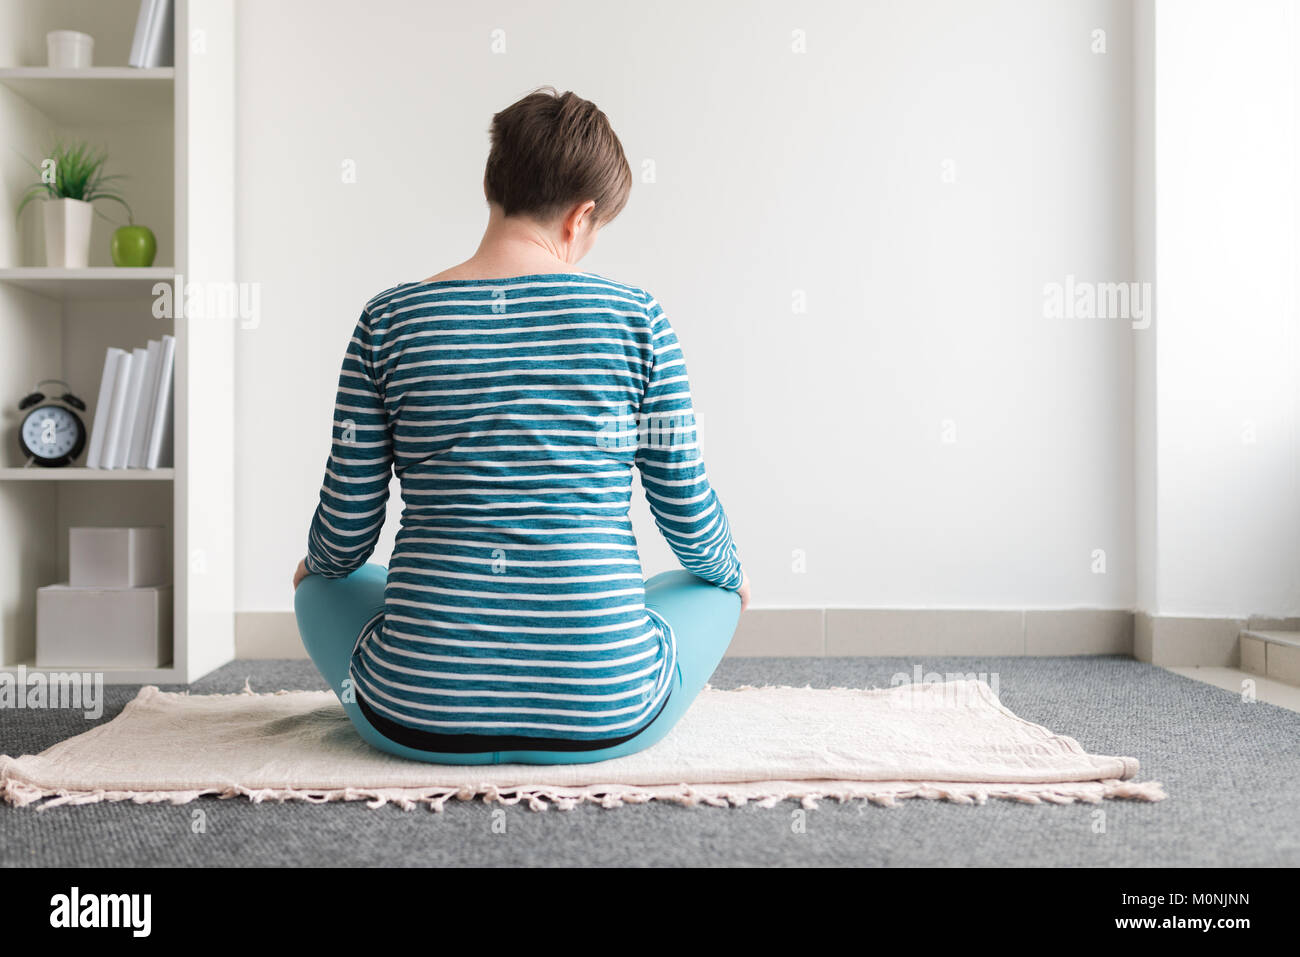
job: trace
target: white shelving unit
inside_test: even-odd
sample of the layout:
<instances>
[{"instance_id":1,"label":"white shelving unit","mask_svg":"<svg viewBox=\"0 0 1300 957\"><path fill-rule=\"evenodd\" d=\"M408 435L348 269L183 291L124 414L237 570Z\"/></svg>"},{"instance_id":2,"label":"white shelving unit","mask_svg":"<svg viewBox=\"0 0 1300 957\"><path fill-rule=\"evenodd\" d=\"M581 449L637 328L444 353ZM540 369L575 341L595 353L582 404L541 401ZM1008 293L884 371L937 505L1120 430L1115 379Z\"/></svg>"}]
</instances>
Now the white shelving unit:
<instances>
[{"instance_id":1,"label":"white shelving unit","mask_svg":"<svg viewBox=\"0 0 1300 957\"><path fill-rule=\"evenodd\" d=\"M145 268L93 267L79 269L40 267L0 268L0 283L24 289L42 296L63 301L70 299L98 300L117 299L138 299L152 296L152 290L157 283L175 281L175 269L154 267Z\"/></svg>"},{"instance_id":2,"label":"white shelving unit","mask_svg":"<svg viewBox=\"0 0 1300 957\"><path fill-rule=\"evenodd\" d=\"M15 467L0 468L0 482L15 481L57 482L64 481L174 481L176 471L172 468L103 470L69 466L64 468L54 469Z\"/></svg>"},{"instance_id":3,"label":"white shelving unit","mask_svg":"<svg viewBox=\"0 0 1300 957\"><path fill-rule=\"evenodd\" d=\"M178 319L154 317L155 287L171 285L173 296L234 279L234 4L229 0L176 0L176 67L140 70L125 66L139 8L139 0L86 0L81 4L48 4L41 0L0 0L0 21L17 27L0 35L0 143L0 256L0 478L0 671L35 670L35 589L68 579L67 532L74 525L162 525L168 530L174 571L172 662L164 667L133 670L69 669L102 672L109 683L187 683L233 658L233 364L236 318ZM82 417L90 428L106 347L134 348L165 333L176 335L174 468L94 471L77 464L61 469L25 468L17 441L18 401L41 378L63 378L89 406ZM138 223L152 228L158 238L156 265L146 269L114 268L108 250L114 224L96 217L89 269L45 267L39 201L14 220L24 185L37 177L22 159L39 161L55 137L106 147L109 172L127 176L120 184ZM51 29L78 29L95 36L96 67L77 71L44 68L44 34ZM121 220L120 207L103 203L103 213Z\"/></svg>"},{"instance_id":4,"label":"white shelving unit","mask_svg":"<svg viewBox=\"0 0 1300 957\"><path fill-rule=\"evenodd\" d=\"M63 125L100 124L131 119L132 113L165 111L171 108L175 74L174 68L140 69L124 67L94 67L82 70L58 70L45 67L22 67L0 68L0 83L36 107L40 112Z\"/></svg>"}]
</instances>

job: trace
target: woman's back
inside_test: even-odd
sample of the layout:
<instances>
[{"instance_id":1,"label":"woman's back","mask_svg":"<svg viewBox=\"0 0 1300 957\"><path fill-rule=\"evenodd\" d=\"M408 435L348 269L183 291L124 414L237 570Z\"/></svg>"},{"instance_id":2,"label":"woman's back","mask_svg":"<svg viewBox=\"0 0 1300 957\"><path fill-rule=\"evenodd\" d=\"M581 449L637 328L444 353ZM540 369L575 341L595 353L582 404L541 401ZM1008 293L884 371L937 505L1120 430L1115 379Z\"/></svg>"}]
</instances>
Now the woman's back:
<instances>
[{"instance_id":1,"label":"woman's back","mask_svg":"<svg viewBox=\"0 0 1300 957\"><path fill-rule=\"evenodd\" d=\"M495 525L580 521L603 524L626 517L635 442L635 419L654 361L645 303L633 289L586 276L554 274L507 281L414 283L382 295L370 307L377 326L374 357L394 438L394 459L407 505L403 526L419 528L434 520L444 524L478 526L484 519Z\"/></svg>"},{"instance_id":2,"label":"woman's back","mask_svg":"<svg viewBox=\"0 0 1300 957\"><path fill-rule=\"evenodd\" d=\"M741 576L727 520L709 484L699 454L686 368L675 335L658 304L642 290L585 273L550 273L502 279L424 281L396 286L371 300L357 325L340 378L333 450L310 538L308 568L335 578L357 569L372 552L384 515L390 469L400 476L404 509L388 576L384 613L359 639L351 664L356 693L369 719L394 739L410 730L441 736L447 751L482 749L481 735L493 735L493 746L580 747L630 736L653 719L669 691L676 659L673 629L645 607L642 571L628 515L634 463L660 527L687 569L709 582L735 589Z\"/></svg>"}]
</instances>

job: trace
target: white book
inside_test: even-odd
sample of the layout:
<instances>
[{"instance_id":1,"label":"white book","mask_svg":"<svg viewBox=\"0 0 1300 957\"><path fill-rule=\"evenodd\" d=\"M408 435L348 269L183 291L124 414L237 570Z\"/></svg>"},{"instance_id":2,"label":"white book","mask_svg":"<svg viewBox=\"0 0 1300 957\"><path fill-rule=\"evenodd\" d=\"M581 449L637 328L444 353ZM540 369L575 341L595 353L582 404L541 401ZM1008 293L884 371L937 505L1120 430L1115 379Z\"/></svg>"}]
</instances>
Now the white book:
<instances>
[{"instance_id":1,"label":"white book","mask_svg":"<svg viewBox=\"0 0 1300 957\"><path fill-rule=\"evenodd\" d=\"M166 334L161 340L162 348L157 392L152 413L146 468L166 467L170 463L172 454L172 431L173 381L175 346L175 337Z\"/></svg>"},{"instance_id":2,"label":"white book","mask_svg":"<svg viewBox=\"0 0 1300 957\"><path fill-rule=\"evenodd\" d=\"M174 27L172 0L142 0L141 8L137 18L136 32L128 62L130 66L141 68L151 68L174 65L173 33Z\"/></svg>"},{"instance_id":3,"label":"white book","mask_svg":"<svg viewBox=\"0 0 1300 957\"><path fill-rule=\"evenodd\" d=\"M160 9L157 21L159 25L152 39L153 41L148 52L148 66L153 67L174 66L174 0L158 0Z\"/></svg>"},{"instance_id":4,"label":"white book","mask_svg":"<svg viewBox=\"0 0 1300 957\"><path fill-rule=\"evenodd\" d=\"M128 468L130 452L137 426L137 412L147 364L147 350L143 348L133 349L130 375L123 410L123 419L114 459L111 464L110 468Z\"/></svg>"},{"instance_id":5,"label":"white book","mask_svg":"<svg viewBox=\"0 0 1300 957\"><path fill-rule=\"evenodd\" d=\"M150 427L152 420L152 411L158 384L158 372L161 356L161 342L157 340L150 340L147 345L145 367L136 407L134 426L127 464L127 468L145 468L146 464Z\"/></svg>"},{"instance_id":6,"label":"white book","mask_svg":"<svg viewBox=\"0 0 1300 957\"><path fill-rule=\"evenodd\" d=\"M100 468L114 386L119 358L125 354L123 350L111 347L106 350L106 355L96 404L85 466L89 468Z\"/></svg>"},{"instance_id":7,"label":"white book","mask_svg":"<svg viewBox=\"0 0 1300 957\"><path fill-rule=\"evenodd\" d=\"M149 32L150 22L157 4L157 0L141 0L138 16L128 62L131 67L144 67L146 60L147 39Z\"/></svg>"},{"instance_id":8,"label":"white book","mask_svg":"<svg viewBox=\"0 0 1300 957\"><path fill-rule=\"evenodd\" d=\"M149 68L174 65L173 37L173 14L171 0L142 0L138 16L128 65L138 68Z\"/></svg>"},{"instance_id":9,"label":"white book","mask_svg":"<svg viewBox=\"0 0 1300 957\"><path fill-rule=\"evenodd\" d=\"M126 406L131 377L132 353L123 352L118 360L103 449L101 453L101 468L114 469L118 458L118 450L126 414Z\"/></svg>"}]
</instances>

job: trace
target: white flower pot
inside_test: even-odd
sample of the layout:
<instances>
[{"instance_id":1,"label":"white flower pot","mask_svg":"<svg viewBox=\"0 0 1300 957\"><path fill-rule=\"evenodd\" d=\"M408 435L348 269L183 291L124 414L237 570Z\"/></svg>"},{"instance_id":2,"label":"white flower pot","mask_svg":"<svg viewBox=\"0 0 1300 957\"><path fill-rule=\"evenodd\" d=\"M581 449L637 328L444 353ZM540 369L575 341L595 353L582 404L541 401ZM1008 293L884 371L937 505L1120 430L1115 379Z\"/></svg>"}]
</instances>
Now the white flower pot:
<instances>
[{"instance_id":1,"label":"white flower pot","mask_svg":"<svg viewBox=\"0 0 1300 957\"><path fill-rule=\"evenodd\" d=\"M51 267L86 268L88 264L94 208L92 204L79 200L64 198L44 201L44 213L46 264Z\"/></svg>"}]
</instances>

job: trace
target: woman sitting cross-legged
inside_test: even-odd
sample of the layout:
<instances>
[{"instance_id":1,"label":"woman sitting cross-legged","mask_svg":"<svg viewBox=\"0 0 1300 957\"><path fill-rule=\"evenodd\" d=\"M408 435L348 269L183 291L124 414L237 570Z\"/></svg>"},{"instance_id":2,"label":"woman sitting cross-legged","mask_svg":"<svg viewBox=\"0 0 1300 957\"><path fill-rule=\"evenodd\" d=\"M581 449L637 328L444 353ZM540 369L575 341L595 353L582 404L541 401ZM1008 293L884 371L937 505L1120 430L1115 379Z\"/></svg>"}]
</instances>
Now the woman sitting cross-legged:
<instances>
[{"instance_id":1,"label":"woman sitting cross-legged","mask_svg":"<svg viewBox=\"0 0 1300 957\"><path fill-rule=\"evenodd\" d=\"M575 270L603 227L619 213L628 198L632 174L619 141L601 110L574 94L533 93L494 116L484 185L490 223L474 256L442 273L385 290L366 303L344 355L333 419L333 441L304 559L294 576L297 621L306 649L364 739L382 751L422 761L452 764L596 762L648 748L667 734L707 682L728 647L749 592L722 506L707 477L696 438L691 394L681 348L658 301L638 287ZM635 467L657 524L684 568L645 580L628 512ZM378 540L394 471L404 506L389 568L366 563Z\"/></svg>"}]
</instances>

